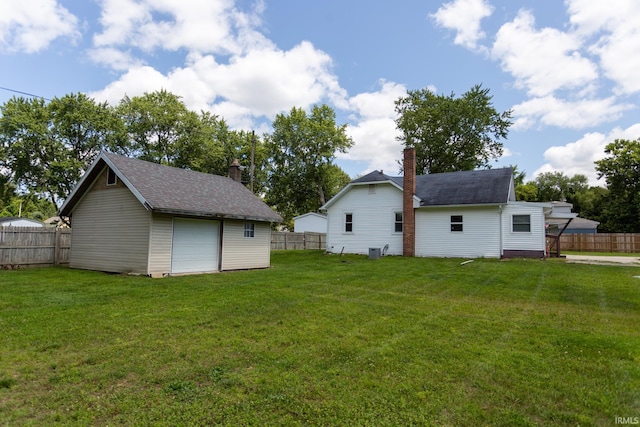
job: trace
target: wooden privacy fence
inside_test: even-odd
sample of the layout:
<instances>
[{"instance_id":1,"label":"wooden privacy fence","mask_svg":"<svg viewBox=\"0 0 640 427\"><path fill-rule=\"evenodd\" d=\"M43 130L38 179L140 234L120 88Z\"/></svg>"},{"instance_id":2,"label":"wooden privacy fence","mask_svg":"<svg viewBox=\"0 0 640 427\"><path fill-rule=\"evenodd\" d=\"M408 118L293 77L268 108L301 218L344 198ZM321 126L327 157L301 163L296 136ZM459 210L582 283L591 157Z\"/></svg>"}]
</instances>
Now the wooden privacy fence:
<instances>
[{"instance_id":1,"label":"wooden privacy fence","mask_svg":"<svg viewBox=\"0 0 640 427\"><path fill-rule=\"evenodd\" d=\"M560 236L560 246L562 251L600 252L627 253L640 253L640 233L594 233L592 234L564 234Z\"/></svg>"},{"instance_id":2,"label":"wooden privacy fence","mask_svg":"<svg viewBox=\"0 0 640 427\"><path fill-rule=\"evenodd\" d=\"M291 250L320 249L325 249L326 243L326 233L306 232L302 233L290 232L272 232L271 239L271 250Z\"/></svg>"},{"instance_id":3,"label":"wooden privacy fence","mask_svg":"<svg viewBox=\"0 0 640 427\"><path fill-rule=\"evenodd\" d=\"M22 267L44 267L64 264L68 264L71 238L71 229L61 229L45 227L0 227L0 268L7 269Z\"/></svg>"}]
</instances>

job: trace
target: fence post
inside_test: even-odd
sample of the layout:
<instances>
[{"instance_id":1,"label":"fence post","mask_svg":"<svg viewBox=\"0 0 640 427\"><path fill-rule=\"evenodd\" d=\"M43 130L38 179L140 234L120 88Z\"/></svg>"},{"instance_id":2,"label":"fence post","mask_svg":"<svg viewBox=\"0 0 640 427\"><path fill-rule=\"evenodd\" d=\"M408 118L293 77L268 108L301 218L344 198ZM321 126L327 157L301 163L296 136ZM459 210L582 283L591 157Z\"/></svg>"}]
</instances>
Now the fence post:
<instances>
[{"instance_id":1,"label":"fence post","mask_svg":"<svg viewBox=\"0 0 640 427\"><path fill-rule=\"evenodd\" d=\"M60 245L61 233L59 228L55 228L54 243L54 252L53 257L54 265L57 266L61 263L59 261L60 253L59 255L60 249Z\"/></svg>"}]
</instances>

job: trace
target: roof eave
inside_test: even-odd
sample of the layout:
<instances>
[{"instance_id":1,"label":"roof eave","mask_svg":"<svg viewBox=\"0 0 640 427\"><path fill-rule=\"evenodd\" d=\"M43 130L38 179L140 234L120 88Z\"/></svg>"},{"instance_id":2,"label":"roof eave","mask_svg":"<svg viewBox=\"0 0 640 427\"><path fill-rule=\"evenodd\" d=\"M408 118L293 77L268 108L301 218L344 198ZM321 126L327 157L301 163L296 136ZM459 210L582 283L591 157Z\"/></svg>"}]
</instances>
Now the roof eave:
<instances>
[{"instance_id":1,"label":"roof eave","mask_svg":"<svg viewBox=\"0 0 640 427\"><path fill-rule=\"evenodd\" d=\"M485 207L498 206L502 206L508 204L505 202L491 202L489 203L463 204L449 204L427 205L420 205L419 207L420 209L431 208L450 208L473 207Z\"/></svg>"},{"instance_id":2,"label":"roof eave","mask_svg":"<svg viewBox=\"0 0 640 427\"><path fill-rule=\"evenodd\" d=\"M233 220L254 221L274 223L283 221L282 217L278 216L269 217L257 215L241 215L224 213L214 212L193 211L174 209L154 208L156 209L152 209L153 212L178 216L195 217L217 219L223 220L226 219Z\"/></svg>"}]
</instances>

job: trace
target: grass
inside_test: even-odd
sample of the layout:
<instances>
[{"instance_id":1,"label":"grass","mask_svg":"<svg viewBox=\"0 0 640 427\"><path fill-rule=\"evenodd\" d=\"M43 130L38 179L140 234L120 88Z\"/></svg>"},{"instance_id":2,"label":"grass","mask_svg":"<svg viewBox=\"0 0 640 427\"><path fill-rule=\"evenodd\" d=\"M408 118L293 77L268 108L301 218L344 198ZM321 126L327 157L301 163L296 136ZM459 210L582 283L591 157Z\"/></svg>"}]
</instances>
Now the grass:
<instances>
[{"instance_id":1,"label":"grass","mask_svg":"<svg viewBox=\"0 0 640 427\"><path fill-rule=\"evenodd\" d=\"M0 272L0 424L5 425L344 425L355 426L440 425L614 425L616 417L640 417L640 280L638 267L580 265L536 260L478 260L461 266L462 260L385 257L376 261L359 256L338 257L313 251L273 252L272 269L156 279L115 275L59 268Z\"/></svg>"}]
</instances>

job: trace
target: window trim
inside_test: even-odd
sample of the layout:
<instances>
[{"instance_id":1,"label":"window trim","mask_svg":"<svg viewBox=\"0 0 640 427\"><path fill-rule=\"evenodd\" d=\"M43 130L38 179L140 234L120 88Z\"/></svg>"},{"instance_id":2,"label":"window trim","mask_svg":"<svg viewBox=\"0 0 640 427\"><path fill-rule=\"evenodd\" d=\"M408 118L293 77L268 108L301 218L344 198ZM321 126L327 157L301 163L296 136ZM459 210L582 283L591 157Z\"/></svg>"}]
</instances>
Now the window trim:
<instances>
[{"instance_id":1,"label":"window trim","mask_svg":"<svg viewBox=\"0 0 640 427\"><path fill-rule=\"evenodd\" d=\"M244 232L243 234L244 238L255 238L255 223L251 222L245 222L244 225Z\"/></svg>"},{"instance_id":2,"label":"window trim","mask_svg":"<svg viewBox=\"0 0 640 427\"><path fill-rule=\"evenodd\" d=\"M450 232L463 232L464 230L464 226L463 215L450 215Z\"/></svg>"},{"instance_id":3,"label":"window trim","mask_svg":"<svg viewBox=\"0 0 640 427\"><path fill-rule=\"evenodd\" d=\"M351 212L345 212L344 215L344 227L343 232L345 233L352 234L353 232L353 213Z\"/></svg>"},{"instance_id":4,"label":"window trim","mask_svg":"<svg viewBox=\"0 0 640 427\"><path fill-rule=\"evenodd\" d=\"M511 219L512 231L514 233L531 233L531 214L513 214ZM516 217L526 217L528 218L528 222L516 223L515 220ZM516 226L526 226L527 229L516 229Z\"/></svg>"}]
</instances>

